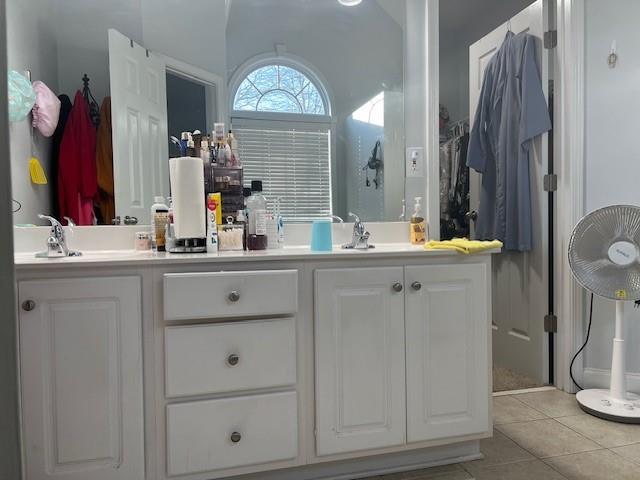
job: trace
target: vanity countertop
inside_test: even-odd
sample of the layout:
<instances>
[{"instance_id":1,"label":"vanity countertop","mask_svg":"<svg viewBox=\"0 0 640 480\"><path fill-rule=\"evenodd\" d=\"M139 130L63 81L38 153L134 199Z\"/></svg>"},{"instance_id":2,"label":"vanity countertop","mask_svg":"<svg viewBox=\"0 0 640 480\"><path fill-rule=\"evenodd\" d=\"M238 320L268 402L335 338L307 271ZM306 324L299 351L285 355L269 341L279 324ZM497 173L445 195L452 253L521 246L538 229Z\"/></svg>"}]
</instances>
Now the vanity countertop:
<instances>
[{"instance_id":1,"label":"vanity countertop","mask_svg":"<svg viewBox=\"0 0 640 480\"><path fill-rule=\"evenodd\" d=\"M418 255L425 256L467 256L452 251L444 250L437 250L425 251L422 246L400 243L376 244L375 248L366 251L335 248L330 252L311 252L309 247L296 246L260 251L230 251L213 254L202 253L196 254L177 254L145 252L139 252L132 250L118 250L84 251L82 256L50 259L35 257L34 253L15 253L15 265L17 270L68 267L83 267L169 265L259 261L280 261L333 260L343 258L354 259L358 257L375 259L384 258L399 258ZM500 250L489 250L479 255L497 253Z\"/></svg>"}]
</instances>

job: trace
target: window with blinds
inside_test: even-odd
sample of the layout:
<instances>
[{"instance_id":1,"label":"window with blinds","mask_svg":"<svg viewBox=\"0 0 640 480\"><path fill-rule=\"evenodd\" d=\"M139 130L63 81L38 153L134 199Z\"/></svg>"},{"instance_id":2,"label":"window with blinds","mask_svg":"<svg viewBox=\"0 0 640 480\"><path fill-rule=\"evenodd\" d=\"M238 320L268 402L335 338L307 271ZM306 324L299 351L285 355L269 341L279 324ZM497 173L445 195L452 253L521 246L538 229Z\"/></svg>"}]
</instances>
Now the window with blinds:
<instances>
[{"instance_id":1,"label":"window with blinds","mask_svg":"<svg viewBox=\"0 0 640 480\"><path fill-rule=\"evenodd\" d=\"M270 204L277 197L281 197L281 213L287 222L307 222L319 217L332 215L332 211L330 130L325 128L309 131L298 130L291 128L241 128L232 129L238 141L238 150L244 170L244 178L247 185L253 180L262 180L264 193Z\"/></svg>"}]
</instances>

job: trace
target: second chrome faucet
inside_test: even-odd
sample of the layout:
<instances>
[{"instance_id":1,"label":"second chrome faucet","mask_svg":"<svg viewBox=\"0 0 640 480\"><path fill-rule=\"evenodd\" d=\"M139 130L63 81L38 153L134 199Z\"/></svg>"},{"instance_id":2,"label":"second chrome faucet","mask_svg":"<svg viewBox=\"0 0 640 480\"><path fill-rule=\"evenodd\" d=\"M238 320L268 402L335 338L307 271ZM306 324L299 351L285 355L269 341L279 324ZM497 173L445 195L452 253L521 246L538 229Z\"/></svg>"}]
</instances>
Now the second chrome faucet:
<instances>
[{"instance_id":1,"label":"second chrome faucet","mask_svg":"<svg viewBox=\"0 0 640 480\"><path fill-rule=\"evenodd\" d=\"M343 245L342 246L343 249L352 249L367 250L375 247L369 244L370 233L366 231L364 225L361 220L359 216L355 213L349 212L349 216L354 218L354 224L351 242Z\"/></svg>"}]
</instances>

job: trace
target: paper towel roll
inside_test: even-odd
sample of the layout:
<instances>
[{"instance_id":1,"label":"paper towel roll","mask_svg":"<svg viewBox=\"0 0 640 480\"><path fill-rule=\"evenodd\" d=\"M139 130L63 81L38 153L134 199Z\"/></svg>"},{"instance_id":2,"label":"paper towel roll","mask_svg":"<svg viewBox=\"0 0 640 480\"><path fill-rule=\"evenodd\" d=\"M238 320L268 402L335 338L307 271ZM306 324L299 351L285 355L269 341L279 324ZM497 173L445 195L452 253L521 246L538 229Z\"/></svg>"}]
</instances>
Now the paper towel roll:
<instances>
[{"instance_id":1,"label":"paper towel roll","mask_svg":"<svg viewBox=\"0 0 640 480\"><path fill-rule=\"evenodd\" d=\"M173 205L174 227L176 239L197 238L206 238L205 219L205 202L203 160L198 157L179 157L170 159L170 182Z\"/></svg>"}]
</instances>

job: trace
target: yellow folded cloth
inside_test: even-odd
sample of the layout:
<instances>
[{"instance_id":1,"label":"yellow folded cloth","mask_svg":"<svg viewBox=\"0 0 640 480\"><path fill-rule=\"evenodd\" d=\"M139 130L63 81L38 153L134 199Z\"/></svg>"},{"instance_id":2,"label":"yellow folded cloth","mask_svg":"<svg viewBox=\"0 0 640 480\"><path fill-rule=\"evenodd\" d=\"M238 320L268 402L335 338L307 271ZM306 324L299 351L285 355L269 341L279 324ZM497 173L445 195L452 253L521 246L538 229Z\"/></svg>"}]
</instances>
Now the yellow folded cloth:
<instances>
[{"instance_id":1,"label":"yellow folded cloth","mask_svg":"<svg viewBox=\"0 0 640 480\"><path fill-rule=\"evenodd\" d=\"M424 248L427 250L454 250L464 254L472 254L495 249L500 249L503 247L503 243L499 240L487 241L470 240L465 238L453 238L452 240L438 241L433 240L425 243Z\"/></svg>"}]
</instances>

